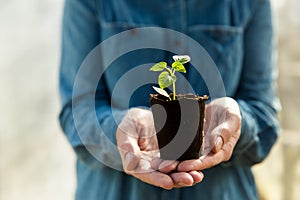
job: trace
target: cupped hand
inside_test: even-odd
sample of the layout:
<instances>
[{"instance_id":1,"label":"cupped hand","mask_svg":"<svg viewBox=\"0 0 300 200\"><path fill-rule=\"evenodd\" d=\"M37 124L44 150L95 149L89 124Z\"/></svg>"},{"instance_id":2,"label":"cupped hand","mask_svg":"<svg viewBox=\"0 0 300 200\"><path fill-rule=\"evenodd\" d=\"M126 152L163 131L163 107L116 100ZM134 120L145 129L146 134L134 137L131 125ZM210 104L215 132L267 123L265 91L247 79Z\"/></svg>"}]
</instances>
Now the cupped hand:
<instances>
[{"instance_id":1,"label":"cupped hand","mask_svg":"<svg viewBox=\"0 0 300 200\"><path fill-rule=\"evenodd\" d=\"M166 189L191 186L202 181L203 177L202 173L195 170L176 172L179 162L177 161L163 160L159 158L159 151L154 124L152 113L148 110L139 108L131 108L128 112L118 127L116 135L118 148L122 159L123 167L125 172L139 179L144 182Z\"/></svg>"},{"instance_id":2,"label":"cupped hand","mask_svg":"<svg viewBox=\"0 0 300 200\"><path fill-rule=\"evenodd\" d=\"M205 134L204 151L204 156L198 159L184 161L177 166L178 171L189 171L196 170L196 171L205 169L210 168L230 159L232 155L235 146L240 136L241 126L241 116L238 104L234 99L227 97L216 99L207 105L206 110L205 123L204 130Z\"/></svg>"}]
</instances>

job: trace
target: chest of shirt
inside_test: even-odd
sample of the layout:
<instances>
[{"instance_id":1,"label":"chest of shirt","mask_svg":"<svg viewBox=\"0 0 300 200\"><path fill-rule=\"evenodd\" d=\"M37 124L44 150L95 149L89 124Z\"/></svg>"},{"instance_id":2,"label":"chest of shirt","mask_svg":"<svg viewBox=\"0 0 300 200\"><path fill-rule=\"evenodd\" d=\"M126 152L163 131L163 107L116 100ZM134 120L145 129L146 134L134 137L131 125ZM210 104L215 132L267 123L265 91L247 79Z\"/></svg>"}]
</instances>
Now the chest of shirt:
<instances>
[{"instance_id":1,"label":"chest of shirt","mask_svg":"<svg viewBox=\"0 0 300 200\"><path fill-rule=\"evenodd\" d=\"M147 1L133 0L119 0L103 1L97 0L101 42L124 31L131 29L133 41L132 45L138 36L134 29L144 27L161 27L177 31L185 35L201 45L208 53L218 68L225 86L227 94L232 95L236 89L242 67L243 49L243 37L245 26L250 17L250 11L253 5L250 3L239 3L235 0L213 0L209 1L201 0L168 0L164 1L160 0ZM123 61L113 63L111 73L108 73L108 86L113 91L115 84L126 72L139 65L151 62L157 62L163 60L170 59L170 52L165 53L160 51L152 53L139 53L131 57L120 59ZM193 49L181 39L172 35L167 36L163 33L159 34L155 34L156 41L158 41L167 47L162 50L171 49L179 49L188 54ZM205 85L199 76L191 75L190 80L193 88L203 88L201 89L196 89L196 93L208 93L208 91L203 89ZM106 49L104 53L103 60L112 56L107 54L116 54L126 42L121 42L116 43L112 42L110 46L110 50ZM149 41L151 38L143 36L142 40ZM140 74L139 78L148 76ZM141 45L136 48L145 48ZM147 62L141 61L146 58ZM125 87L124 91L128 90Z\"/></svg>"}]
</instances>

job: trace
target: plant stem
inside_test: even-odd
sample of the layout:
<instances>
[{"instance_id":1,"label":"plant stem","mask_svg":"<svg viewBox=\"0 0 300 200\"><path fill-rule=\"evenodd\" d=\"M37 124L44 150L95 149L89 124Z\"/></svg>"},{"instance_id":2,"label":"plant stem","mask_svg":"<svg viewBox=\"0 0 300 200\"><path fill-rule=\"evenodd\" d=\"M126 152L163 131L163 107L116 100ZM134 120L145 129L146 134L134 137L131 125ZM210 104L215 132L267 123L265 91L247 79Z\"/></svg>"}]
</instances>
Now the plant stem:
<instances>
[{"instance_id":1,"label":"plant stem","mask_svg":"<svg viewBox=\"0 0 300 200\"><path fill-rule=\"evenodd\" d=\"M174 81L172 85L173 87L173 100L176 100L176 90L175 83Z\"/></svg>"},{"instance_id":2,"label":"plant stem","mask_svg":"<svg viewBox=\"0 0 300 200\"><path fill-rule=\"evenodd\" d=\"M173 95L173 100L176 100L176 89L175 82L172 83ZM171 76L175 76L175 70L172 70L167 67L165 69L169 72Z\"/></svg>"},{"instance_id":3,"label":"plant stem","mask_svg":"<svg viewBox=\"0 0 300 200\"><path fill-rule=\"evenodd\" d=\"M165 69L171 74L169 75L174 75L174 74L170 68L166 67Z\"/></svg>"}]
</instances>

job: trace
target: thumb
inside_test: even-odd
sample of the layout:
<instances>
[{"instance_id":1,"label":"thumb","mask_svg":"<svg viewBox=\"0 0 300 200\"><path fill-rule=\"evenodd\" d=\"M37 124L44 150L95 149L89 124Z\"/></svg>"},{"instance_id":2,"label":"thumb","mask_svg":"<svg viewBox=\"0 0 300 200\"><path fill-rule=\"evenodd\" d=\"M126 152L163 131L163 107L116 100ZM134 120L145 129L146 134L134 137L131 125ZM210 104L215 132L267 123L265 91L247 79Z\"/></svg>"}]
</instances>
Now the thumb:
<instances>
[{"instance_id":1,"label":"thumb","mask_svg":"<svg viewBox=\"0 0 300 200\"><path fill-rule=\"evenodd\" d=\"M128 134L127 134L120 129L118 129L116 134L118 149L122 158L123 168L126 173L130 173L131 172L136 168L139 163L140 159L140 149L137 142L138 138L131 136Z\"/></svg>"},{"instance_id":2,"label":"thumb","mask_svg":"<svg viewBox=\"0 0 300 200\"><path fill-rule=\"evenodd\" d=\"M213 153L216 153L220 151L224 143L222 137L220 136L218 136L215 142L215 144L212 150Z\"/></svg>"},{"instance_id":3,"label":"thumb","mask_svg":"<svg viewBox=\"0 0 300 200\"><path fill-rule=\"evenodd\" d=\"M131 152L127 152L124 157L123 166L126 173L130 173L131 172L138 166L140 158L136 155L135 155Z\"/></svg>"},{"instance_id":4,"label":"thumb","mask_svg":"<svg viewBox=\"0 0 300 200\"><path fill-rule=\"evenodd\" d=\"M214 143L213 141L214 146L212 150L213 153L216 153L220 151L224 144L226 144L229 140L232 134L231 135L232 130L230 129L232 129L227 121L222 123L215 128L212 133L214 139Z\"/></svg>"}]
</instances>

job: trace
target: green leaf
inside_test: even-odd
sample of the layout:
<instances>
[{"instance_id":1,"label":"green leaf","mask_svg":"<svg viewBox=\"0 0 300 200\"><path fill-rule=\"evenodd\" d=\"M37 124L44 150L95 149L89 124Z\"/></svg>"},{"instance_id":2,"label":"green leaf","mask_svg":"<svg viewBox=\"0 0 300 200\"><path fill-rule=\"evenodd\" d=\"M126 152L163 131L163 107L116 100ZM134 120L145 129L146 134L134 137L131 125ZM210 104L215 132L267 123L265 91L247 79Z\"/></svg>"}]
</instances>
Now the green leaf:
<instances>
[{"instance_id":1,"label":"green leaf","mask_svg":"<svg viewBox=\"0 0 300 200\"><path fill-rule=\"evenodd\" d=\"M157 63L150 68L150 71L160 71L164 70L167 65L167 63L165 62L160 62L158 63Z\"/></svg>"},{"instance_id":2,"label":"green leaf","mask_svg":"<svg viewBox=\"0 0 300 200\"><path fill-rule=\"evenodd\" d=\"M164 89L162 88L166 88L168 87L175 82L176 82L176 78L175 76L171 76L168 72L165 71L161 73L158 78L158 83L160 87L160 88Z\"/></svg>"},{"instance_id":3,"label":"green leaf","mask_svg":"<svg viewBox=\"0 0 300 200\"><path fill-rule=\"evenodd\" d=\"M172 63L172 68L179 72L187 73L186 72L186 70L182 63L178 61L176 61Z\"/></svg>"},{"instance_id":4,"label":"green leaf","mask_svg":"<svg viewBox=\"0 0 300 200\"><path fill-rule=\"evenodd\" d=\"M155 91L164 96L170 99L170 97L168 93L163 89L153 86L152 86Z\"/></svg>"},{"instance_id":5,"label":"green leaf","mask_svg":"<svg viewBox=\"0 0 300 200\"><path fill-rule=\"evenodd\" d=\"M186 55L174 55L173 58L174 61L177 61L181 63L182 64L188 63L191 59L190 56Z\"/></svg>"}]
</instances>

